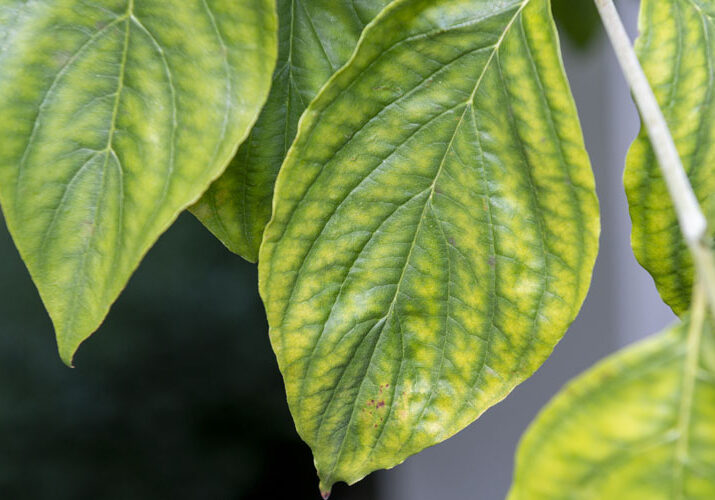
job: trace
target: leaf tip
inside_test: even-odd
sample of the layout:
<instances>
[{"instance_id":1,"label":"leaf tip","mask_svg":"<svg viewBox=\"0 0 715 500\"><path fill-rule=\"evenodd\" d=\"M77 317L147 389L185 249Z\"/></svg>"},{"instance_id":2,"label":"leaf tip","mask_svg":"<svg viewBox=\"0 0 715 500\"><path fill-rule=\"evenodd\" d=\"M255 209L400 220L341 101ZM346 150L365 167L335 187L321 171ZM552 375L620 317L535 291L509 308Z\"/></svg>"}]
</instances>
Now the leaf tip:
<instances>
[{"instance_id":1,"label":"leaf tip","mask_svg":"<svg viewBox=\"0 0 715 500\"><path fill-rule=\"evenodd\" d=\"M73 360L77 350L79 346L79 343L64 341L58 337L58 352L60 357L64 364L70 368L74 368Z\"/></svg>"},{"instance_id":2,"label":"leaf tip","mask_svg":"<svg viewBox=\"0 0 715 500\"><path fill-rule=\"evenodd\" d=\"M324 481L322 477L320 477L319 487L321 498L324 500L328 500L331 494L332 487L333 483Z\"/></svg>"}]
</instances>

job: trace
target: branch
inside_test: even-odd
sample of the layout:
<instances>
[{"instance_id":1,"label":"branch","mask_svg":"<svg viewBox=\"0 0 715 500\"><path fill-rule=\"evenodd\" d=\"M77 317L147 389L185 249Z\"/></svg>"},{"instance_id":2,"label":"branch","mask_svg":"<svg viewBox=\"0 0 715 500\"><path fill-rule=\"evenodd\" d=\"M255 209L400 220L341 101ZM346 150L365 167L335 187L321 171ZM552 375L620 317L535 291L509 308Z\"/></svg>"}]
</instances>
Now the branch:
<instances>
[{"instance_id":1,"label":"branch","mask_svg":"<svg viewBox=\"0 0 715 500\"><path fill-rule=\"evenodd\" d=\"M711 309L715 315L715 263L708 239L707 220L701 209L681 161L680 157L664 116L640 63L614 4L612 0L594 0L625 76L628 82L648 133L649 137L675 207L681 230L693 257L697 271L706 290Z\"/></svg>"}]
</instances>

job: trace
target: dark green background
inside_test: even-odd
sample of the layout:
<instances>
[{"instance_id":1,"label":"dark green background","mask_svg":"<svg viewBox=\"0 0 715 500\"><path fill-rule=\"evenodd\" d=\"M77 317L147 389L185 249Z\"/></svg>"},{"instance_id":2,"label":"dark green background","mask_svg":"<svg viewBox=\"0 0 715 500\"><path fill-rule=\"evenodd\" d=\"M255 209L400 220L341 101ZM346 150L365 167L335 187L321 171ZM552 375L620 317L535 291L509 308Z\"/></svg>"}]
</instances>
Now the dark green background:
<instances>
[{"instance_id":1,"label":"dark green background","mask_svg":"<svg viewBox=\"0 0 715 500\"><path fill-rule=\"evenodd\" d=\"M0 467L0 499L80 500L85 499L274 499L289 494L292 499L317 499L317 481L308 448L298 440L286 407L281 379L268 340L263 308L256 291L256 268L229 253L192 217L184 214L149 254L97 334L81 347L72 370L62 364L56 353L51 324L3 224L0 228ZM350 492L352 498L372 498L370 481Z\"/></svg>"}]
</instances>

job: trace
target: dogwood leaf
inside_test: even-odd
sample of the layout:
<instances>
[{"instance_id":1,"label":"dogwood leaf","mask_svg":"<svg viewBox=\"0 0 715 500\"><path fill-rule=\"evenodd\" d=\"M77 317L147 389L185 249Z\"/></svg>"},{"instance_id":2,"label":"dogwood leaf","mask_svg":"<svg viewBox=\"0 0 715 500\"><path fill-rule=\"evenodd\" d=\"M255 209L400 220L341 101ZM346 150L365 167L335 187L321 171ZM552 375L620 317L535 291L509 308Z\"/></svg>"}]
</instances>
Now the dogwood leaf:
<instances>
[{"instance_id":1,"label":"dogwood leaf","mask_svg":"<svg viewBox=\"0 0 715 500\"><path fill-rule=\"evenodd\" d=\"M307 109L277 181L273 217L266 230L259 258L260 288L268 314L271 340L285 381L289 403L299 434L312 448L324 493L337 481L355 482L375 469L392 467L411 455L456 433L501 399L543 363L578 312L588 288L598 244L599 218L594 182L575 109L561 61L548 0L398 0L387 7L366 30L351 60L332 78Z\"/></svg>"},{"instance_id":2,"label":"dogwood leaf","mask_svg":"<svg viewBox=\"0 0 715 500\"><path fill-rule=\"evenodd\" d=\"M208 229L232 251L252 262L256 261L264 229L270 218L275 180L286 153L295 136L299 119L306 107L333 73L349 58L364 27L390 0L337 1L333 0L278 0L279 24L279 59L273 78L271 93L256 125L222 177L216 181L201 199L191 210Z\"/></svg>"},{"instance_id":3,"label":"dogwood leaf","mask_svg":"<svg viewBox=\"0 0 715 500\"><path fill-rule=\"evenodd\" d=\"M715 112L715 0L642 0L640 25L642 34L636 45L641 62L655 92L674 138L687 174L710 225L712 239L715 223ZM652 275L663 299L679 315L689 310L693 283L693 261L682 234L670 196L656 160L645 127L630 149L626 168L625 181L633 226L632 235L632 246L638 260Z\"/></svg>"},{"instance_id":4,"label":"dogwood leaf","mask_svg":"<svg viewBox=\"0 0 715 500\"><path fill-rule=\"evenodd\" d=\"M118 0L97 1L67 0L27 2L13 0L0 13L0 31L6 35L0 61L0 202L10 231L54 323L61 356L69 364L78 345L96 330L147 250L185 208L195 202L213 180L221 174L255 120L267 95L276 55L276 15L273 0L174 0L164 1Z\"/></svg>"}]
</instances>

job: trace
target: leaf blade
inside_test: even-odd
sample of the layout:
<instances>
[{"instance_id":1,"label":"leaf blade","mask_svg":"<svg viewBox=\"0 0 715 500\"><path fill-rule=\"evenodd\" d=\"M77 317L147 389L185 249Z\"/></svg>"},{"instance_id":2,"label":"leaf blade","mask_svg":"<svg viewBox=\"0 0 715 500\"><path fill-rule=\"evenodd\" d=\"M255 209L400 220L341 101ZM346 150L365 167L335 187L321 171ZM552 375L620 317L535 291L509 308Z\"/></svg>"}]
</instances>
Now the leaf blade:
<instances>
[{"instance_id":1,"label":"leaf blade","mask_svg":"<svg viewBox=\"0 0 715 500\"><path fill-rule=\"evenodd\" d=\"M548 2L455 2L404 0L391 4L366 30L353 58L327 84L305 112L297 138L278 177L273 217L266 231L259 261L259 285L268 315L272 343L285 379L289 403L300 435L313 449L323 492L337 481L354 482L375 469L393 467L409 456L456 433L505 396L544 361L577 312L587 290L597 246L598 212L592 177L573 104L563 72Z\"/></svg>"},{"instance_id":2,"label":"leaf blade","mask_svg":"<svg viewBox=\"0 0 715 500\"><path fill-rule=\"evenodd\" d=\"M238 7L221 0L151 3L112 1L101 6L68 0L47 5L33 4L22 7L20 18L0 59L0 109L7 118L0 127L2 146L0 156L0 201L10 231L55 325L61 357L68 365L80 343L94 332L148 249L185 207L191 204L223 169L257 116L272 69L275 14L271 1L255 0Z\"/></svg>"},{"instance_id":3,"label":"leaf blade","mask_svg":"<svg viewBox=\"0 0 715 500\"><path fill-rule=\"evenodd\" d=\"M715 482L711 472L715 464L711 450L715 440L715 430L712 424L712 405L715 395L712 385L713 368L713 333L710 324L705 327L697 361L697 373L689 373L687 367L687 322L628 348L606 359L573 381L549 403L526 432L517 452L517 468L509 499L572 498L575 491L584 498L624 497L638 499L711 498L715 492ZM682 406L687 396L685 386L694 383L691 404L683 416Z\"/></svg>"},{"instance_id":4,"label":"leaf blade","mask_svg":"<svg viewBox=\"0 0 715 500\"><path fill-rule=\"evenodd\" d=\"M711 240L714 236L713 225L715 221L715 200L710 194L715 191L715 184L712 167L715 153L711 146L715 133L713 127L715 107L714 95L715 35L712 17L715 13L715 5L712 1L686 0L669 0L661 3L645 0L641 5L640 36L636 44L637 52L673 135L687 174L709 223ZM673 206L645 129L644 127L629 151L624 179L633 228L631 237L633 250L640 264L651 274L664 301L680 316L690 308L691 292L693 284L693 262L681 232Z\"/></svg>"},{"instance_id":5,"label":"leaf blade","mask_svg":"<svg viewBox=\"0 0 715 500\"><path fill-rule=\"evenodd\" d=\"M306 107L333 73L349 58L364 27L391 0L364 0L360 2L336 2L332 0L279 0L279 57L273 80L271 93L258 121L246 142L240 149L223 176L215 182L203 197L191 210L208 229L233 252L252 262L256 261L264 229L270 218L273 190L277 174L296 133L299 119Z\"/></svg>"}]
</instances>

